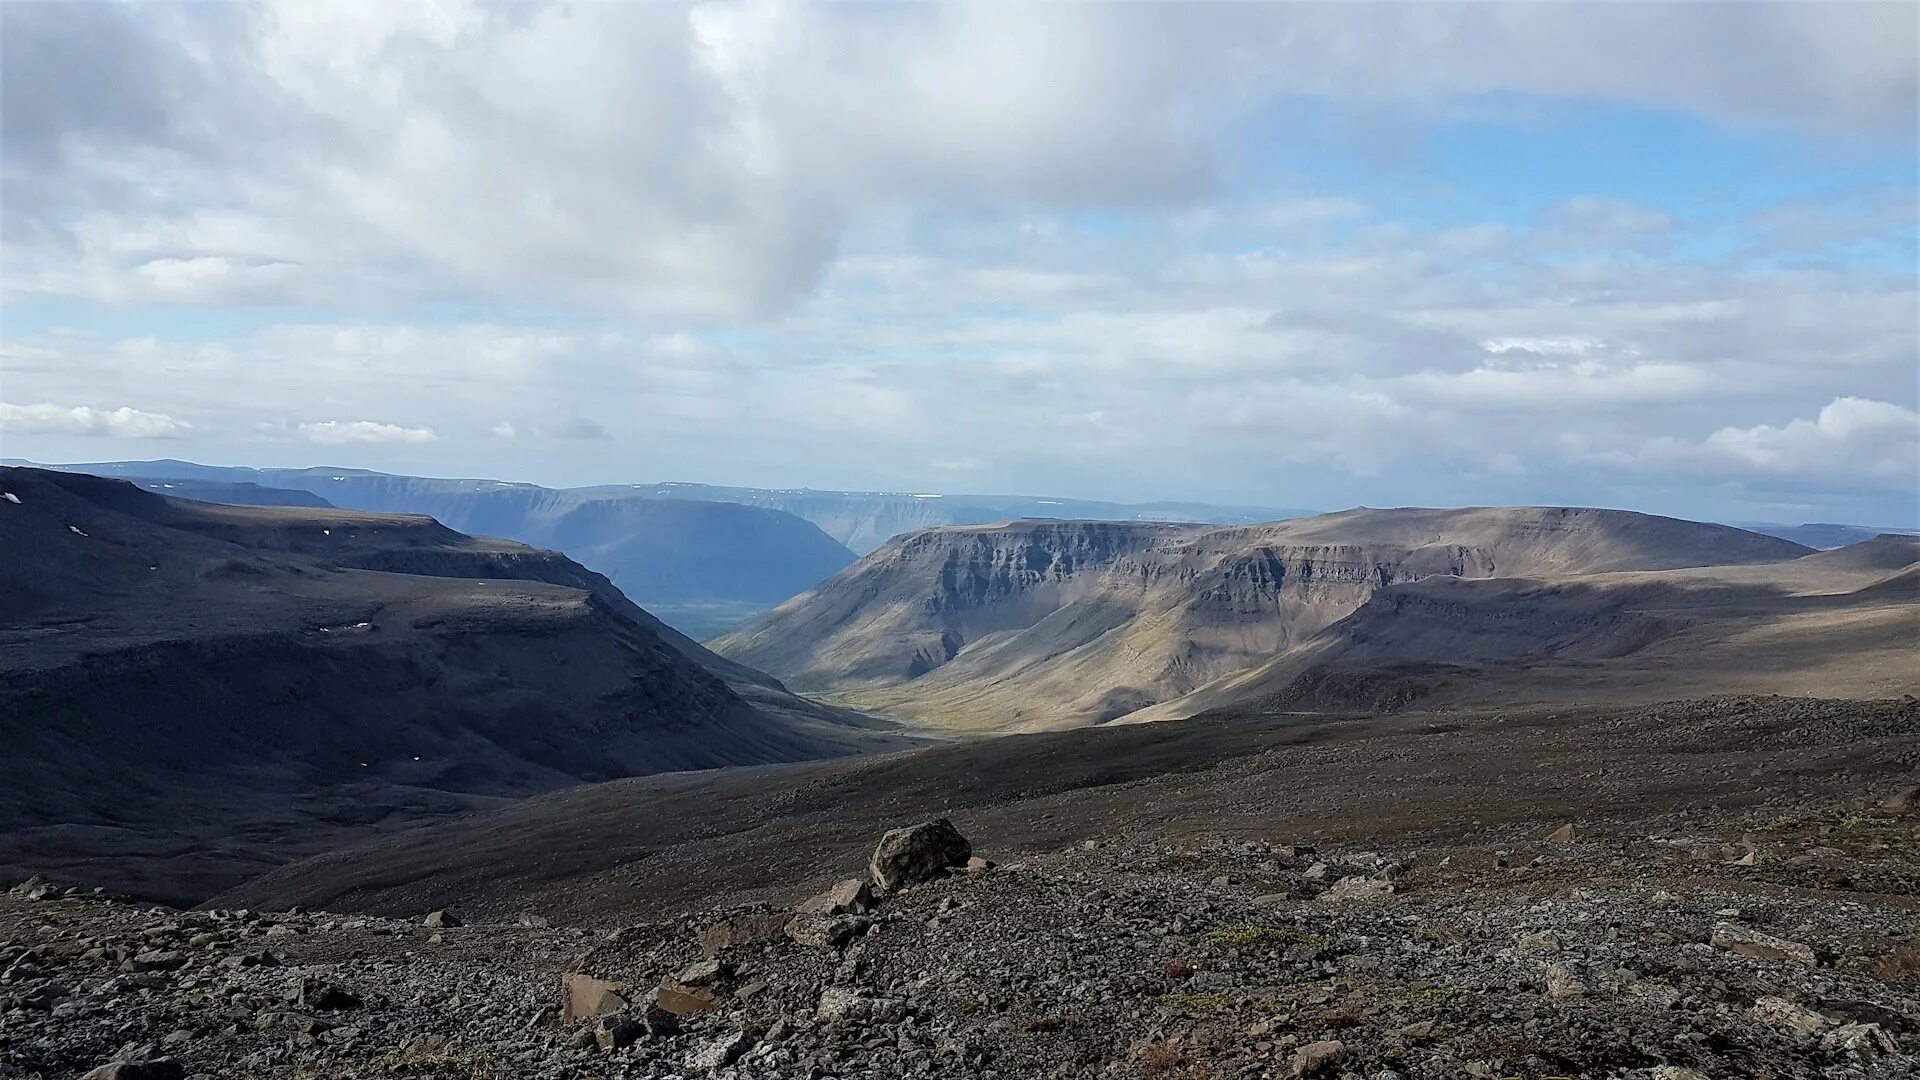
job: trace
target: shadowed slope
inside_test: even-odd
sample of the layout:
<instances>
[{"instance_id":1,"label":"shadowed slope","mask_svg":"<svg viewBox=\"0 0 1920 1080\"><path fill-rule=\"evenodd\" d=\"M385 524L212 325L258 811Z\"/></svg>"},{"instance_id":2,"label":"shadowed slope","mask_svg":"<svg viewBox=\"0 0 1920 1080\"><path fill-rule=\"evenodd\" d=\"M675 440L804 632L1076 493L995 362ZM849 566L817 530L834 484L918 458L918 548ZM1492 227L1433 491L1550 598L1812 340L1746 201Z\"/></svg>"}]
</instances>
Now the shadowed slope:
<instances>
[{"instance_id":1,"label":"shadowed slope","mask_svg":"<svg viewBox=\"0 0 1920 1080\"><path fill-rule=\"evenodd\" d=\"M648 617L597 576L552 552L464 536L423 517L339 510L236 507L163 499L120 481L34 470L0 468L0 746L0 864L53 870L159 896L190 897L331 841L356 823L396 823L590 779L837 754L887 741L767 682L747 688L776 707L750 702L657 634Z\"/></svg>"}]
</instances>

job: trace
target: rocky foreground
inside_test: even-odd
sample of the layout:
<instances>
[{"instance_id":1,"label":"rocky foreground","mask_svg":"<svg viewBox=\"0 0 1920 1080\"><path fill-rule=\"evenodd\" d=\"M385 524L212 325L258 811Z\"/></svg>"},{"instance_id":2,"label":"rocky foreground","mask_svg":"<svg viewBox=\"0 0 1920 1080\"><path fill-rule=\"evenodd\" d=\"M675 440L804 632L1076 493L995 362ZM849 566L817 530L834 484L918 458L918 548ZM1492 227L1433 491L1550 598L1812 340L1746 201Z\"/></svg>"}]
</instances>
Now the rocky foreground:
<instances>
[{"instance_id":1,"label":"rocky foreground","mask_svg":"<svg viewBox=\"0 0 1920 1080\"><path fill-rule=\"evenodd\" d=\"M169 911L29 882L0 902L0 1078L596 1078L1125 1077L1207 1080L1242 1077L1909 1078L1920 1068L1920 809L1908 792L1798 809L1498 831L1441 846L1321 850L1241 837L1175 843L1106 837L996 865L943 822L888 834L868 873L792 908L741 907L604 930L546 927L535 917L464 926L453 911L400 920L305 912Z\"/></svg>"}]
</instances>

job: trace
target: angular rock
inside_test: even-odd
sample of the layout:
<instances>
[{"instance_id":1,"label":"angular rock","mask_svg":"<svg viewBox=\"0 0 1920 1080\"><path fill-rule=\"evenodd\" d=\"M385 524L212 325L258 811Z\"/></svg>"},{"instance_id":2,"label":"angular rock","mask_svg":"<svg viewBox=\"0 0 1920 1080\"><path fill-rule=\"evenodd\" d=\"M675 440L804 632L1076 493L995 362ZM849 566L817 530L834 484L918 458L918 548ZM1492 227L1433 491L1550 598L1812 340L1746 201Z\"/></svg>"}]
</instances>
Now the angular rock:
<instances>
[{"instance_id":1,"label":"angular rock","mask_svg":"<svg viewBox=\"0 0 1920 1080\"><path fill-rule=\"evenodd\" d=\"M937 877L951 867L965 866L972 853L970 844L948 819L942 818L909 827L892 830L884 834L870 859L869 871L874 887L884 893Z\"/></svg>"},{"instance_id":2,"label":"angular rock","mask_svg":"<svg viewBox=\"0 0 1920 1080\"><path fill-rule=\"evenodd\" d=\"M1311 1076L1330 1070L1346 1058L1345 1044L1337 1040L1326 1040L1307 1044L1295 1052L1289 1064L1289 1075L1296 1078Z\"/></svg>"},{"instance_id":3,"label":"angular rock","mask_svg":"<svg viewBox=\"0 0 1920 1080\"><path fill-rule=\"evenodd\" d=\"M1554 999L1566 999L1584 995L1588 988L1568 965L1555 963L1547 966L1544 977L1545 989L1548 996Z\"/></svg>"},{"instance_id":4,"label":"angular rock","mask_svg":"<svg viewBox=\"0 0 1920 1080\"><path fill-rule=\"evenodd\" d=\"M710 1072L723 1068L737 1060L752 1044L752 1037L743 1031L734 1031L716 1037L701 1044L687 1057L687 1068Z\"/></svg>"},{"instance_id":5,"label":"angular rock","mask_svg":"<svg viewBox=\"0 0 1920 1080\"><path fill-rule=\"evenodd\" d=\"M428 913L421 922L424 927L432 929L438 929L457 928L463 925L462 921L446 910L440 909Z\"/></svg>"},{"instance_id":6,"label":"angular rock","mask_svg":"<svg viewBox=\"0 0 1920 1080\"><path fill-rule=\"evenodd\" d=\"M855 1023L890 1024L905 1018L908 1008L906 999L898 997L865 995L847 987L830 987L822 992L816 1011L816 1018L823 1021L842 1021Z\"/></svg>"},{"instance_id":7,"label":"angular rock","mask_svg":"<svg viewBox=\"0 0 1920 1080\"><path fill-rule=\"evenodd\" d=\"M697 934L696 938L702 949L710 957L715 957L729 949L778 941L787 936L787 926L793 916L784 912L760 912L733 916L714 922Z\"/></svg>"},{"instance_id":8,"label":"angular rock","mask_svg":"<svg viewBox=\"0 0 1920 1080\"><path fill-rule=\"evenodd\" d=\"M721 1003L718 994L712 988L684 986L670 979L662 983L655 993L655 1004L661 1009L677 1017L685 1017L712 1012L720 1009Z\"/></svg>"},{"instance_id":9,"label":"angular rock","mask_svg":"<svg viewBox=\"0 0 1920 1080\"><path fill-rule=\"evenodd\" d=\"M1558 937L1548 932L1521 934L1515 941L1514 950L1524 956L1542 956L1556 954L1562 949L1562 944Z\"/></svg>"},{"instance_id":10,"label":"angular rock","mask_svg":"<svg viewBox=\"0 0 1920 1080\"><path fill-rule=\"evenodd\" d=\"M706 986L724 981L732 974L732 964L715 958L691 963L678 974L677 981L686 986Z\"/></svg>"},{"instance_id":11,"label":"angular rock","mask_svg":"<svg viewBox=\"0 0 1920 1080\"><path fill-rule=\"evenodd\" d=\"M1574 843L1577 836L1575 824L1568 823L1549 833L1545 839L1547 843L1562 844Z\"/></svg>"},{"instance_id":12,"label":"angular rock","mask_svg":"<svg viewBox=\"0 0 1920 1080\"><path fill-rule=\"evenodd\" d=\"M1764 996L1756 999L1751 1013L1756 1020L1775 1026L1810 1033L1818 1032L1827 1025L1826 1018L1817 1012L1784 998L1773 996Z\"/></svg>"},{"instance_id":13,"label":"angular rock","mask_svg":"<svg viewBox=\"0 0 1920 1080\"><path fill-rule=\"evenodd\" d=\"M679 1034L681 1030L679 1017L658 1006L657 1003L649 1003L638 1016L649 1035L656 1037L671 1037Z\"/></svg>"},{"instance_id":14,"label":"angular rock","mask_svg":"<svg viewBox=\"0 0 1920 1080\"><path fill-rule=\"evenodd\" d=\"M59 888L40 875L34 875L27 880L16 885L9 889L10 895L33 901L38 901L56 897L59 893Z\"/></svg>"},{"instance_id":15,"label":"angular rock","mask_svg":"<svg viewBox=\"0 0 1920 1080\"><path fill-rule=\"evenodd\" d=\"M1811 947L1801 943L1775 937L1736 923L1720 922L1713 929L1710 940L1713 946L1735 954L1758 959L1789 962L1812 966L1816 965L1816 957Z\"/></svg>"},{"instance_id":16,"label":"angular rock","mask_svg":"<svg viewBox=\"0 0 1920 1080\"><path fill-rule=\"evenodd\" d=\"M1383 899L1393 894L1397 888L1392 882L1359 876L1348 876L1340 879L1320 896L1321 900L1339 902Z\"/></svg>"},{"instance_id":17,"label":"angular rock","mask_svg":"<svg viewBox=\"0 0 1920 1080\"><path fill-rule=\"evenodd\" d=\"M185 965L187 961L185 956L177 952L168 950L147 950L137 954L128 962L127 969L136 972L169 971L177 969Z\"/></svg>"},{"instance_id":18,"label":"angular rock","mask_svg":"<svg viewBox=\"0 0 1920 1080\"><path fill-rule=\"evenodd\" d=\"M872 924L872 919L862 916L834 916L796 915L786 924L785 931L787 937L800 944L830 948L841 948Z\"/></svg>"},{"instance_id":19,"label":"angular rock","mask_svg":"<svg viewBox=\"0 0 1920 1080\"><path fill-rule=\"evenodd\" d=\"M357 1008L362 1005L361 999L351 992L335 984L309 977L303 979L287 993L288 1000L301 1007L317 1011L336 1011Z\"/></svg>"},{"instance_id":20,"label":"angular rock","mask_svg":"<svg viewBox=\"0 0 1920 1080\"><path fill-rule=\"evenodd\" d=\"M873 907L873 895L871 887L865 879L851 878L842 881L824 892L807 900L796 906L795 910L797 914L820 915L864 914Z\"/></svg>"},{"instance_id":21,"label":"angular rock","mask_svg":"<svg viewBox=\"0 0 1920 1080\"><path fill-rule=\"evenodd\" d=\"M594 1042L597 1047L604 1051L618 1050L632 1044L646 1033L645 1028L637 1019L625 1013L614 1013L598 1017L592 1027Z\"/></svg>"},{"instance_id":22,"label":"angular rock","mask_svg":"<svg viewBox=\"0 0 1920 1080\"><path fill-rule=\"evenodd\" d=\"M584 974L577 973L562 976L564 1002L562 1018L565 1022L602 1016L627 1010L630 1002L619 985Z\"/></svg>"},{"instance_id":23,"label":"angular rock","mask_svg":"<svg viewBox=\"0 0 1920 1080\"><path fill-rule=\"evenodd\" d=\"M1841 1026L1823 1036L1820 1044L1823 1050L1847 1054L1861 1061L1871 1061L1882 1056L1899 1053L1899 1047L1895 1039L1877 1024L1867 1023L1849 1023Z\"/></svg>"}]
</instances>

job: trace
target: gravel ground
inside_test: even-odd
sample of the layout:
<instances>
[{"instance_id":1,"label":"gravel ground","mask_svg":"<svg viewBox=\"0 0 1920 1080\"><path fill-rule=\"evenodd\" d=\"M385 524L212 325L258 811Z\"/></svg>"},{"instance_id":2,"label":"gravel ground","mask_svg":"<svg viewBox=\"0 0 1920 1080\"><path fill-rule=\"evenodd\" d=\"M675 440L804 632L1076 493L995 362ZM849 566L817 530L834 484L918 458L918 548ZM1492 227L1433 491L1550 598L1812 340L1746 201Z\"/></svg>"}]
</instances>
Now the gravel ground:
<instances>
[{"instance_id":1,"label":"gravel ground","mask_svg":"<svg viewBox=\"0 0 1920 1080\"><path fill-rule=\"evenodd\" d=\"M538 917L460 920L146 908L46 885L24 885L0 902L0 1077L413 1078L517 1080L576 1078L1160 1078L1301 1077L1873 1078L1914 1077L1920 1061L1920 811L1912 794L1881 788L1844 799L1630 819L1598 814L1540 826L1501 825L1440 844L1290 846L1290 837L1101 835L987 866L995 851L942 851L943 871L870 902L857 882L794 911L766 905L690 912L610 929L541 926Z\"/></svg>"}]
</instances>

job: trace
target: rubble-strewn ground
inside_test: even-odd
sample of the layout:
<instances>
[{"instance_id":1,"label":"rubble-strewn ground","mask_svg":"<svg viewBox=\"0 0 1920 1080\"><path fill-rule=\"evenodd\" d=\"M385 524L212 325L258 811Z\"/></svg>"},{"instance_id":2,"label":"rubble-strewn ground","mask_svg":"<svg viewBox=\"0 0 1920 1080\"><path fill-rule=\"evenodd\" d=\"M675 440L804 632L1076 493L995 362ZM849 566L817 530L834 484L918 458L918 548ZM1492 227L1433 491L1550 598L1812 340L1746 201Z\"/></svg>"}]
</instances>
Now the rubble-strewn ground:
<instances>
[{"instance_id":1,"label":"rubble-strewn ground","mask_svg":"<svg viewBox=\"0 0 1920 1080\"><path fill-rule=\"evenodd\" d=\"M1466 1077L1797 1078L1903 1078L1920 1075L1920 835L1909 742L1886 742L1907 774L1833 775L1828 789L1690 809L1622 804L1594 772L1588 812L1387 838L1295 848L1301 837L1233 828L1208 831L1187 810L1177 829L1085 827L1085 839L1037 851L975 850L1000 865L942 876L880 899L869 913L792 915L793 904L668 913L636 910L613 926L543 927L538 917L491 916L460 927L358 915L156 910L41 886L0 898L0 1078L74 1078L115 1060L174 1063L116 1075L347 1080L354 1078L999 1078ZM1875 739L1911 736L1911 710L1877 713ZM569 975L574 1007L605 1015L565 1020ZM1743 763L1732 749L1712 782Z\"/></svg>"}]
</instances>

